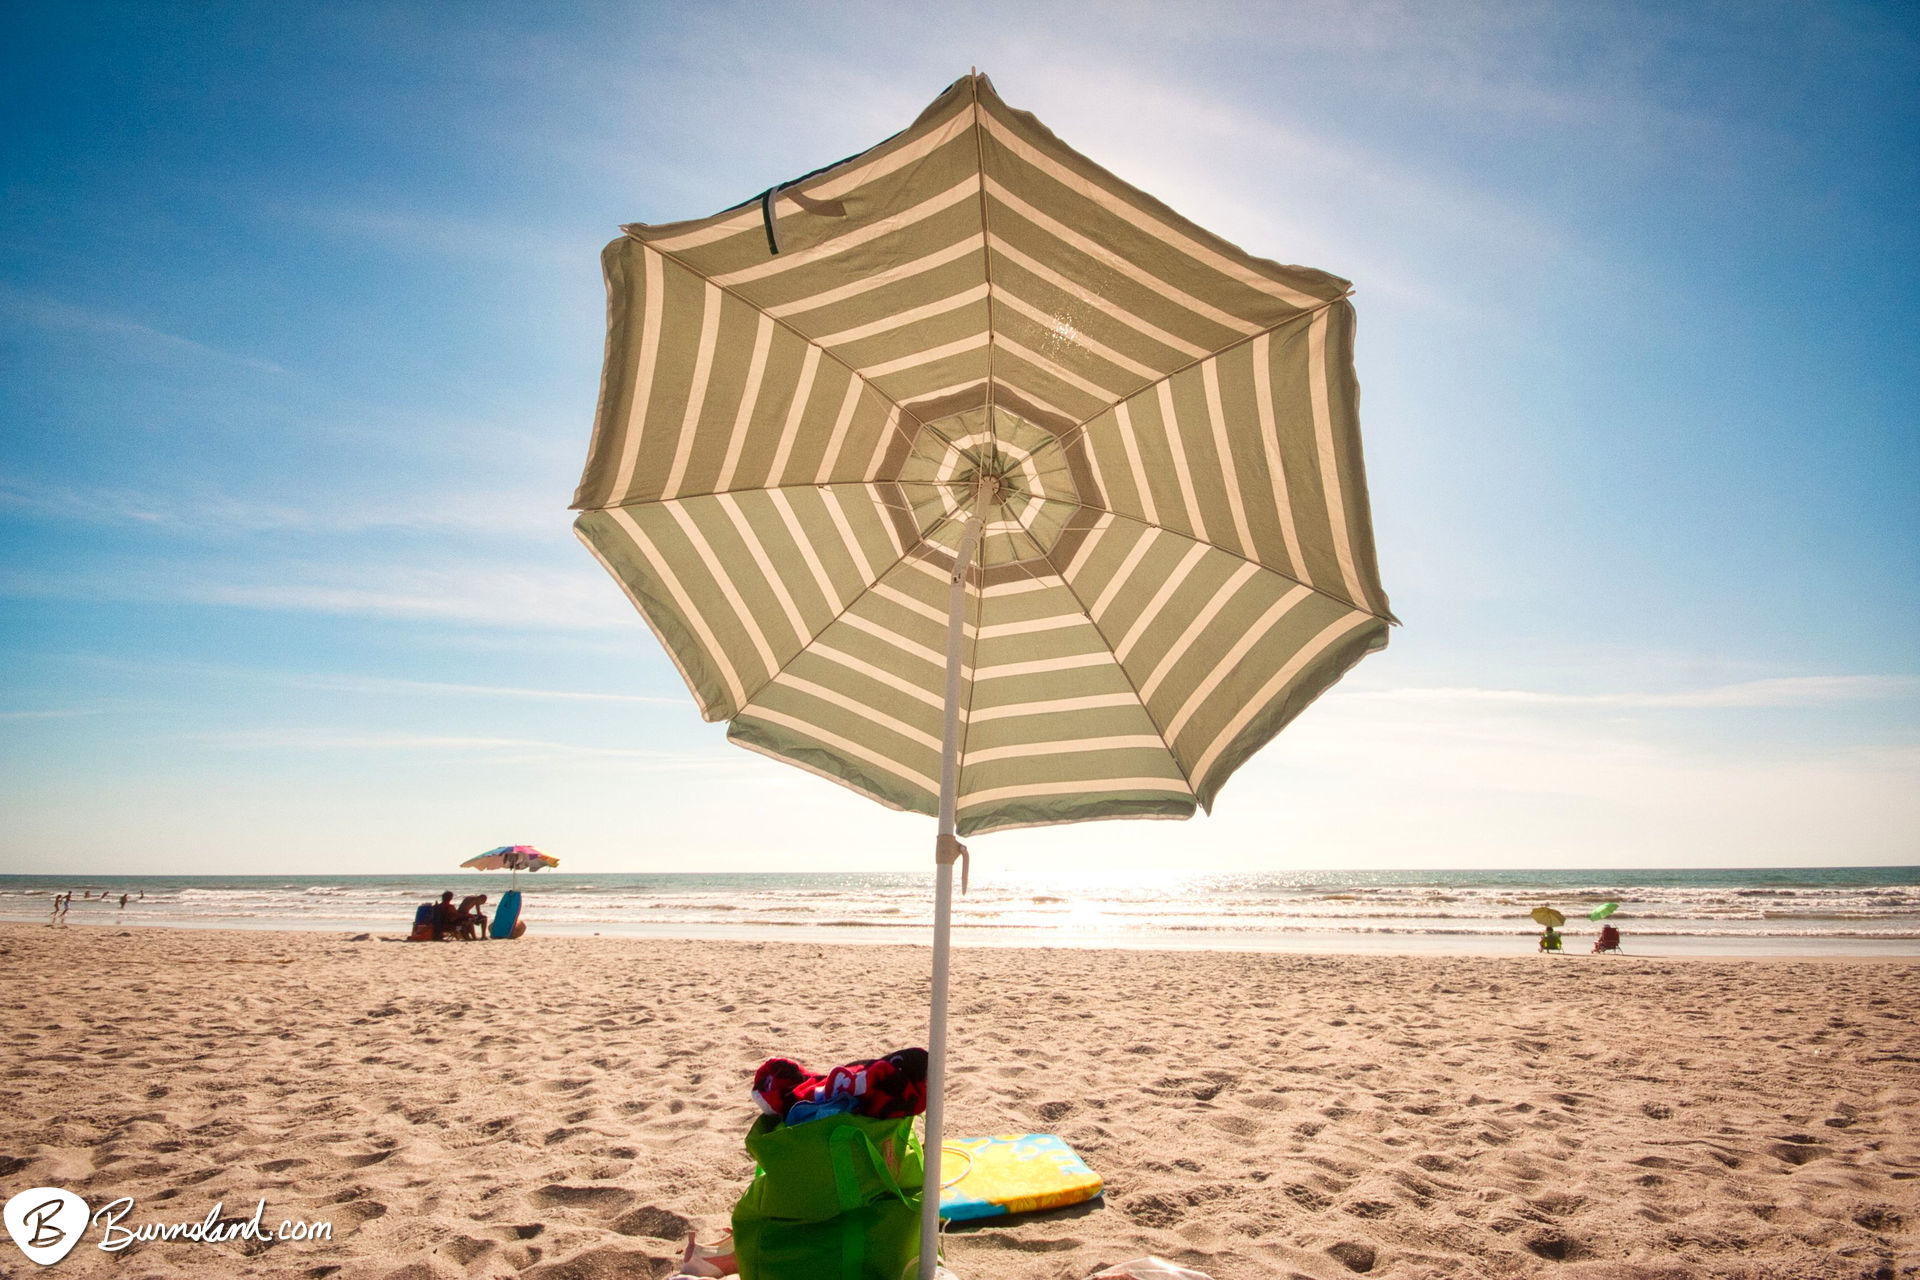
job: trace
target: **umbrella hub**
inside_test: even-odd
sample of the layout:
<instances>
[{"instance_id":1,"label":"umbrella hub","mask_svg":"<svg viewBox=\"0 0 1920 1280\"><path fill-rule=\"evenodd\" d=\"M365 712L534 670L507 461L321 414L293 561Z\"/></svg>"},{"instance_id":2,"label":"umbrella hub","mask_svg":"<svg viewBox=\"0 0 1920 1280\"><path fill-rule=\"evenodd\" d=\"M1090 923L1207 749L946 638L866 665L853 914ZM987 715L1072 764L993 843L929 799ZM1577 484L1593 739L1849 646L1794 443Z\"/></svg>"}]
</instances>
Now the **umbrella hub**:
<instances>
[{"instance_id":1,"label":"umbrella hub","mask_svg":"<svg viewBox=\"0 0 1920 1280\"><path fill-rule=\"evenodd\" d=\"M1083 501L1076 475L1054 433L1001 406L982 406L930 422L919 434L898 476L911 501L920 536L944 552L953 553L966 518L982 500L988 526L978 551L978 562L984 570L1045 558Z\"/></svg>"},{"instance_id":2,"label":"umbrella hub","mask_svg":"<svg viewBox=\"0 0 1920 1280\"><path fill-rule=\"evenodd\" d=\"M959 476L959 487L963 496L971 489L973 502L984 507L991 514L993 508L1021 494L1018 472L1006 458L991 455L974 461L972 466Z\"/></svg>"}]
</instances>

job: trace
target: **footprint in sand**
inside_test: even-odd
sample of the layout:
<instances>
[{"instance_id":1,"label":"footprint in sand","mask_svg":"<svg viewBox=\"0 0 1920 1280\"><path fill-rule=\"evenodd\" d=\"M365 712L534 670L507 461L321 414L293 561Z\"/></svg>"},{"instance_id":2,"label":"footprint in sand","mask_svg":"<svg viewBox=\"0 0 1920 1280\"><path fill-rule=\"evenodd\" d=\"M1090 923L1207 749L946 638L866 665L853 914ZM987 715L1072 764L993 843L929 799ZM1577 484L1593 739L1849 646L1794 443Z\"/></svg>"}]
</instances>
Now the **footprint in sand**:
<instances>
[{"instance_id":1,"label":"footprint in sand","mask_svg":"<svg viewBox=\"0 0 1920 1280\"><path fill-rule=\"evenodd\" d=\"M1371 1272L1376 1265L1377 1253L1373 1246L1355 1241L1342 1241L1328 1247L1325 1252L1349 1271L1362 1274Z\"/></svg>"},{"instance_id":2,"label":"footprint in sand","mask_svg":"<svg viewBox=\"0 0 1920 1280\"><path fill-rule=\"evenodd\" d=\"M332 1206L327 1215L337 1235L346 1235L368 1222L386 1216L389 1207L381 1202L368 1199L352 1199Z\"/></svg>"},{"instance_id":3,"label":"footprint in sand","mask_svg":"<svg viewBox=\"0 0 1920 1280\"><path fill-rule=\"evenodd\" d=\"M483 1255L499 1248L498 1242L479 1239L472 1236L458 1235L440 1247L439 1251L452 1258L462 1267L466 1267Z\"/></svg>"},{"instance_id":4,"label":"footprint in sand","mask_svg":"<svg viewBox=\"0 0 1920 1280\"><path fill-rule=\"evenodd\" d=\"M672 1241L684 1241L692 1227L690 1220L675 1212L655 1205L647 1205L635 1209L614 1220L610 1225L613 1230L621 1235L644 1237Z\"/></svg>"},{"instance_id":5,"label":"footprint in sand","mask_svg":"<svg viewBox=\"0 0 1920 1280\"><path fill-rule=\"evenodd\" d=\"M522 1271L523 1280L633 1280L637 1277L665 1276L675 1259L661 1252L599 1247Z\"/></svg>"},{"instance_id":6,"label":"footprint in sand","mask_svg":"<svg viewBox=\"0 0 1920 1280\"><path fill-rule=\"evenodd\" d=\"M602 1214L614 1214L625 1208L634 1197L634 1193L626 1188L607 1186L580 1186L560 1184L548 1184L533 1192L528 1198L534 1204L545 1207L576 1208Z\"/></svg>"},{"instance_id":7,"label":"footprint in sand","mask_svg":"<svg viewBox=\"0 0 1920 1280\"><path fill-rule=\"evenodd\" d=\"M511 1242L520 1242L533 1239L542 1234L546 1229L544 1223L526 1223L499 1226L491 1229L500 1239Z\"/></svg>"}]
</instances>

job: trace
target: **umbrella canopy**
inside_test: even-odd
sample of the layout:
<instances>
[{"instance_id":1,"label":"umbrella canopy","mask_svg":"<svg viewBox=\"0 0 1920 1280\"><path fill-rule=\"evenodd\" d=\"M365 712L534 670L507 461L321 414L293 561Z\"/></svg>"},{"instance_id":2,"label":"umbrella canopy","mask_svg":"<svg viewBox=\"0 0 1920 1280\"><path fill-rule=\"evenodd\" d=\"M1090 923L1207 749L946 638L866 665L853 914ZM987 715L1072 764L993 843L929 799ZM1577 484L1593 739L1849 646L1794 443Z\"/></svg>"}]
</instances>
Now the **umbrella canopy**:
<instances>
[{"instance_id":1,"label":"umbrella canopy","mask_svg":"<svg viewBox=\"0 0 1920 1280\"><path fill-rule=\"evenodd\" d=\"M1588 913L1588 919L1596 922L1610 917L1617 911L1619 904L1615 902L1608 902Z\"/></svg>"},{"instance_id":2,"label":"umbrella canopy","mask_svg":"<svg viewBox=\"0 0 1920 1280\"><path fill-rule=\"evenodd\" d=\"M1253 752L1387 634L1388 604L1377 580L1358 430L1348 283L1324 273L1248 257L1063 146L1033 116L1007 108L981 76L952 85L911 128L869 151L715 218L631 227L603 253L611 320L593 445L575 501L578 534L618 580L674 658L707 720L727 720L731 740L829 777L893 807L936 813L940 783L948 578L982 479L986 511L968 605L958 803L959 832L1117 816L1189 816Z\"/></svg>"},{"instance_id":3,"label":"umbrella canopy","mask_svg":"<svg viewBox=\"0 0 1920 1280\"><path fill-rule=\"evenodd\" d=\"M822 775L895 808L940 814L925 1214L937 1208L950 881L958 834L1107 817L1186 817L1211 802L1239 766L1365 654L1384 645L1391 616L1377 577L1360 443L1347 281L1249 256L1091 163L973 74L952 84L910 128L868 151L695 222L631 226L603 252L610 324L592 446L575 500L577 533L616 579L674 660L706 719L727 721L730 740Z\"/></svg>"},{"instance_id":4,"label":"umbrella canopy","mask_svg":"<svg viewBox=\"0 0 1920 1280\"><path fill-rule=\"evenodd\" d=\"M1541 906L1533 909L1530 914L1532 919L1537 923L1550 928L1556 928L1565 925L1565 915L1556 909L1548 906Z\"/></svg>"},{"instance_id":5,"label":"umbrella canopy","mask_svg":"<svg viewBox=\"0 0 1920 1280\"><path fill-rule=\"evenodd\" d=\"M500 847L460 863L463 868L483 870L497 870L502 869L535 871L559 866L559 859L530 846L518 845Z\"/></svg>"}]
</instances>

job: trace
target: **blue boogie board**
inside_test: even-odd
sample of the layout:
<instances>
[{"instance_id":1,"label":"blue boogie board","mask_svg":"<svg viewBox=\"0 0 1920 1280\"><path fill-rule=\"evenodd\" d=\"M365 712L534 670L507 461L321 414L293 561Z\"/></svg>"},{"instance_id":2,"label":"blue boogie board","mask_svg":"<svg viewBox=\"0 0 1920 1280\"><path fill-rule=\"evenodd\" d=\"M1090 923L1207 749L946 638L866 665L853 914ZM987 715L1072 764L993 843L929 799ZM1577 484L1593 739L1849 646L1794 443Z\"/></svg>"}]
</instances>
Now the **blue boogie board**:
<instances>
[{"instance_id":1,"label":"blue boogie board","mask_svg":"<svg viewBox=\"0 0 1920 1280\"><path fill-rule=\"evenodd\" d=\"M506 939L511 937L514 927L518 920L521 904L521 893L515 888L503 894L494 915L489 931L491 939Z\"/></svg>"}]
</instances>

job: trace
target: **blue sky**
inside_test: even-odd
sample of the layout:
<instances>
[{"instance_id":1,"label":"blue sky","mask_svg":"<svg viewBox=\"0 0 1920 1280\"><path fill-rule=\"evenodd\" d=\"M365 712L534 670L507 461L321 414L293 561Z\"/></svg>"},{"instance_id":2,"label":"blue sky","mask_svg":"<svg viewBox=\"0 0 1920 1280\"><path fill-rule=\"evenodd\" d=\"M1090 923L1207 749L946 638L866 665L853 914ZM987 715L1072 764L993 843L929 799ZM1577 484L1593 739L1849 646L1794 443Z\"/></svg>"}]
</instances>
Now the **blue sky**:
<instances>
[{"instance_id":1,"label":"blue sky","mask_svg":"<svg viewBox=\"0 0 1920 1280\"><path fill-rule=\"evenodd\" d=\"M0 871L175 872L437 870L496 843L535 842L580 870L924 867L931 826L724 744L615 587L572 538L567 507L589 433L604 329L597 252L622 223L700 216L882 139L973 64L1074 146L1249 250L1356 281L1366 442L1383 576L1405 627L1226 787L1214 818L1011 833L975 842L976 868L1903 864L1920 861L1920 28L1911 6L1423 4L1066 5L987 5L97 5L13 4L0 64L0 834Z\"/></svg>"}]
</instances>

